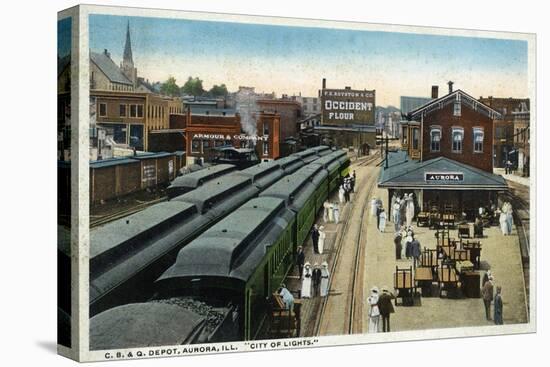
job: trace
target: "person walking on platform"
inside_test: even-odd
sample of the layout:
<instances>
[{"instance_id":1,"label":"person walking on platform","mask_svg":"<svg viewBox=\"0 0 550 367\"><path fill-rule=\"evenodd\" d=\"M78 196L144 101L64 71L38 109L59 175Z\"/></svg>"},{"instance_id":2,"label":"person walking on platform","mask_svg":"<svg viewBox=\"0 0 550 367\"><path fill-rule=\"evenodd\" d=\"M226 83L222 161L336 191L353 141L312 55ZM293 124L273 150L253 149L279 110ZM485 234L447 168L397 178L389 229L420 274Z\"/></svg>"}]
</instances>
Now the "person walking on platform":
<instances>
[{"instance_id":1,"label":"person walking on platform","mask_svg":"<svg viewBox=\"0 0 550 367\"><path fill-rule=\"evenodd\" d=\"M387 216L386 218L386 213L384 209L381 209L381 211L379 217L379 226L378 228L380 232L384 232L385 230L386 222Z\"/></svg>"},{"instance_id":2,"label":"person walking on platform","mask_svg":"<svg viewBox=\"0 0 550 367\"><path fill-rule=\"evenodd\" d=\"M401 209L401 203L399 197L397 197L393 205L392 210L393 219L395 231L399 231L401 227L401 213L400 207Z\"/></svg>"},{"instance_id":3,"label":"person walking on platform","mask_svg":"<svg viewBox=\"0 0 550 367\"><path fill-rule=\"evenodd\" d=\"M413 258L413 267L415 268L419 265L421 254L421 247L420 243L417 239L413 237L413 241L411 243L411 255Z\"/></svg>"},{"instance_id":4,"label":"person walking on platform","mask_svg":"<svg viewBox=\"0 0 550 367\"><path fill-rule=\"evenodd\" d=\"M318 224L315 224L311 232L311 236L313 244L313 250L315 254L318 254L319 252L318 246L319 238L319 231L317 225Z\"/></svg>"},{"instance_id":5,"label":"person walking on platform","mask_svg":"<svg viewBox=\"0 0 550 367\"><path fill-rule=\"evenodd\" d=\"M356 172L354 169L351 177L351 191L354 192L355 192L354 187L355 189L356 177Z\"/></svg>"},{"instance_id":6,"label":"person walking on platform","mask_svg":"<svg viewBox=\"0 0 550 367\"><path fill-rule=\"evenodd\" d=\"M312 290L312 271L311 266L309 262L307 262L304 267L304 271L302 279L301 298L311 298Z\"/></svg>"},{"instance_id":7,"label":"person walking on platform","mask_svg":"<svg viewBox=\"0 0 550 367\"><path fill-rule=\"evenodd\" d=\"M324 297L328 295L329 288L329 281L330 273L328 269L328 264L325 260L322 264L321 274L320 291L320 297Z\"/></svg>"},{"instance_id":8,"label":"person walking on platform","mask_svg":"<svg viewBox=\"0 0 550 367\"><path fill-rule=\"evenodd\" d=\"M395 234L394 238L395 250L395 254L396 260L401 260L402 244L402 235L400 231L397 231Z\"/></svg>"},{"instance_id":9,"label":"person walking on platform","mask_svg":"<svg viewBox=\"0 0 550 367\"><path fill-rule=\"evenodd\" d=\"M496 289L496 294L494 300L494 323L497 325L503 325L503 306L502 295L501 297L502 290L501 286L497 286Z\"/></svg>"},{"instance_id":10,"label":"person walking on platform","mask_svg":"<svg viewBox=\"0 0 550 367\"><path fill-rule=\"evenodd\" d=\"M337 225L339 223L340 209L338 204L336 203L334 204L333 205L333 210L334 220Z\"/></svg>"},{"instance_id":11,"label":"person walking on platform","mask_svg":"<svg viewBox=\"0 0 550 367\"><path fill-rule=\"evenodd\" d=\"M493 300L493 294L494 290L493 283L493 278L494 277L490 276L489 279L484 285L481 292L485 308L486 318L487 320L491 320L490 316L490 312L491 304Z\"/></svg>"},{"instance_id":12,"label":"person walking on platform","mask_svg":"<svg viewBox=\"0 0 550 367\"><path fill-rule=\"evenodd\" d=\"M313 289L312 290L313 297L318 296L320 293L321 273L321 269L318 264L319 263L315 263L313 267L312 276Z\"/></svg>"},{"instance_id":13,"label":"person walking on platform","mask_svg":"<svg viewBox=\"0 0 550 367\"><path fill-rule=\"evenodd\" d=\"M323 204L323 222L326 223L329 221L329 216L330 204L328 200L326 200Z\"/></svg>"},{"instance_id":14,"label":"person walking on platform","mask_svg":"<svg viewBox=\"0 0 550 367\"><path fill-rule=\"evenodd\" d=\"M344 184L340 185L338 192L338 196L340 204L341 205L343 205L345 202L345 195Z\"/></svg>"},{"instance_id":15,"label":"person walking on platform","mask_svg":"<svg viewBox=\"0 0 550 367\"><path fill-rule=\"evenodd\" d=\"M304 254L302 246L297 247L296 264L298 267L298 271L300 279L301 279L303 271L303 269L305 261L305 254Z\"/></svg>"},{"instance_id":16,"label":"person walking on platform","mask_svg":"<svg viewBox=\"0 0 550 367\"><path fill-rule=\"evenodd\" d=\"M324 230L324 226L320 226L319 229L319 233L318 250L319 254L323 254L325 241L326 237L326 234Z\"/></svg>"},{"instance_id":17,"label":"person walking on platform","mask_svg":"<svg viewBox=\"0 0 550 367\"><path fill-rule=\"evenodd\" d=\"M406 223L407 227L410 227L414 218L415 210L414 202L413 199L412 194L407 195L406 206Z\"/></svg>"},{"instance_id":18,"label":"person walking on platform","mask_svg":"<svg viewBox=\"0 0 550 367\"><path fill-rule=\"evenodd\" d=\"M376 286L371 289L371 293L367 300L369 307L368 314L369 318L368 331L370 333L378 333L378 328L380 316L380 312L378 304L379 298L378 288Z\"/></svg>"},{"instance_id":19,"label":"person walking on platform","mask_svg":"<svg viewBox=\"0 0 550 367\"><path fill-rule=\"evenodd\" d=\"M377 204L376 211L377 223L377 227L379 230L380 226L380 215L383 210L382 202L378 199Z\"/></svg>"},{"instance_id":20,"label":"person walking on platform","mask_svg":"<svg viewBox=\"0 0 550 367\"><path fill-rule=\"evenodd\" d=\"M510 235L512 233L513 219L513 212L512 205L510 204L507 206L506 215L507 233Z\"/></svg>"},{"instance_id":21,"label":"person walking on platform","mask_svg":"<svg viewBox=\"0 0 550 367\"><path fill-rule=\"evenodd\" d=\"M390 315L395 312L392 301L395 297L388 289L385 285L382 288L382 293L379 297L378 304L379 309L382 320L383 328L383 332L390 332Z\"/></svg>"}]
</instances>

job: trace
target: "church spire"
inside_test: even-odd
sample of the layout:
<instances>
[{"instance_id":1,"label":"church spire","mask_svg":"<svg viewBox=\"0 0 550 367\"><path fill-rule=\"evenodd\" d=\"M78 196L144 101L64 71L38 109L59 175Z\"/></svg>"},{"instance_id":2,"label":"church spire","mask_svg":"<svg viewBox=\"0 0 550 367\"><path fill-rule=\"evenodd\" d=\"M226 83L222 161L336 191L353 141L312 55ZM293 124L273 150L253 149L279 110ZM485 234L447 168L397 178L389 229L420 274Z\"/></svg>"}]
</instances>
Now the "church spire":
<instances>
[{"instance_id":1,"label":"church spire","mask_svg":"<svg viewBox=\"0 0 550 367\"><path fill-rule=\"evenodd\" d=\"M126 38L123 56L123 66L127 66L131 68L133 68L134 67L132 54L131 44L130 31L129 25L129 21L128 19L127 28Z\"/></svg>"}]
</instances>

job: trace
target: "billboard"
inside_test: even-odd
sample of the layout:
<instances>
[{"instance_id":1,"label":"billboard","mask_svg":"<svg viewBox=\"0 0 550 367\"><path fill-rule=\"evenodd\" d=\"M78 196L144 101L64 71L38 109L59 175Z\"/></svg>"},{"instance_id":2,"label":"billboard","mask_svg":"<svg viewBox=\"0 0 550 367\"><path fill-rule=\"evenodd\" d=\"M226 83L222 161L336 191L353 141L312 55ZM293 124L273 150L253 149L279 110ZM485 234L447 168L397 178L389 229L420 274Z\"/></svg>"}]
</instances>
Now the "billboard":
<instances>
[{"instance_id":1,"label":"billboard","mask_svg":"<svg viewBox=\"0 0 550 367\"><path fill-rule=\"evenodd\" d=\"M322 125L339 125L343 126L360 125L374 125L375 121L375 90L330 89L324 89L321 91L322 113Z\"/></svg>"}]
</instances>

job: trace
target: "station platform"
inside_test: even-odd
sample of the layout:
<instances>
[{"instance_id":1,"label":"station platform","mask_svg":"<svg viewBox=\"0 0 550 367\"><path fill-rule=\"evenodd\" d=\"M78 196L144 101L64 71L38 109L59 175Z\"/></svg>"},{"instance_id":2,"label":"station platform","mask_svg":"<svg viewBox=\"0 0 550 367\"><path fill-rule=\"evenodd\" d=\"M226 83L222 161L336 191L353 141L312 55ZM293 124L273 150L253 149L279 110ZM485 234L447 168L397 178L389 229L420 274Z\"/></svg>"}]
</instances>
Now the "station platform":
<instances>
[{"instance_id":1,"label":"station platform","mask_svg":"<svg viewBox=\"0 0 550 367\"><path fill-rule=\"evenodd\" d=\"M515 226L511 235L505 237L497 226L484 229L484 238L479 239L482 245L480 275L481 280L486 270L490 269L494 278L495 288L502 285L502 295L504 303L503 312L504 324L526 323L528 319L522 263L518 236ZM419 303L415 302L413 306L395 306L395 313L391 315L391 331L420 330L441 328L495 325L492 321L486 320L482 298L443 298L436 297L421 297ZM386 232L381 234L376 228L376 217L369 216L367 226L369 237L366 244L365 263L364 296L368 297L371 288L375 285L379 288L386 286L392 289L394 282L393 278L396 267L407 268L412 265L412 260L408 260L403 256L401 260L395 260L394 230L392 222L387 223ZM425 227L418 227L413 221L413 230L423 249L425 248L436 249L435 231ZM384 208L388 208L387 190L377 188L373 195L383 201ZM450 229L450 237L458 239L458 229ZM363 326L368 324L367 312L365 309ZM403 240L403 255L405 246Z\"/></svg>"}]
</instances>

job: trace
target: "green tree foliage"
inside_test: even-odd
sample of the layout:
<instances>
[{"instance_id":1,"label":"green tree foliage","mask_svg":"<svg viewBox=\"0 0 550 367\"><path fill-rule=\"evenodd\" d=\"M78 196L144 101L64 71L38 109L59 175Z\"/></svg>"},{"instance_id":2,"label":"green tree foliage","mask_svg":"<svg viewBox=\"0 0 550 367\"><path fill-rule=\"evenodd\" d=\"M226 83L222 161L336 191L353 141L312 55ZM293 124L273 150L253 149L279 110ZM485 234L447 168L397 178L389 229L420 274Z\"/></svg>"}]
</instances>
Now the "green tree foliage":
<instances>
[{"instance_id":1,"label":"green tree foliage","mask_svg":"<svg viewBox=\"0 0 550 367\"><path fill-rule=\"evenodd\" d=\"M208 94L213 97L224 97L228 95L228 91L226 85L224 84L220 84L222 85L215 85L209 90Z\"/></svg>"},{"instance_id":2,"label":"green tree foliage","mask_svg":"<svg viewBox=\"0 0 550 367\"><path fill-rule=\"evenodd\" d=\"M205 90L203 88L203 81L197 77L193 78L194 77L189 77L188 79L181 89L182 94L184 94L196 96L201 96L205 94Z\"/></svg>"},{"instance_id":3,"label":"green tree foliage","mask_svg":"<svg viewBox=\"0 0 550 367\"><path fill-rule=\"evenodd\" d=\"M161 94L175 97L180 95L180 89L178 85L176 83L176 79L172 76L170 76L167 81L162 84L160 88L160 90Z\"/></svg>"}]
</instances>

